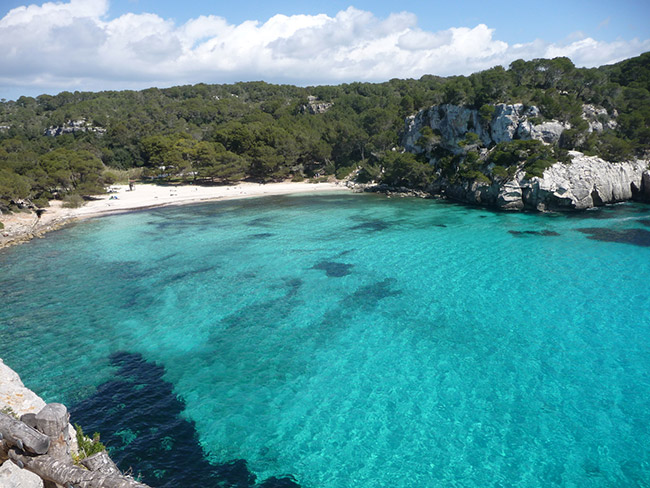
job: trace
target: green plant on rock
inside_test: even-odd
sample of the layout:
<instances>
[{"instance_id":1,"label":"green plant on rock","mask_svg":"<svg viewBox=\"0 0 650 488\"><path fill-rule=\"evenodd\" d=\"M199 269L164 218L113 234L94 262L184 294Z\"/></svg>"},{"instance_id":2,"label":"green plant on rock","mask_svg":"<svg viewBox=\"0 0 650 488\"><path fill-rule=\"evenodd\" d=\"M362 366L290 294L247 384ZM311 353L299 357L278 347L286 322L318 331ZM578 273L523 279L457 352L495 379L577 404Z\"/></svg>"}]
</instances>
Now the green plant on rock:
<instances>
[{"instance_id":1,"label":"green plant on rock","mask_svg":"<svg viewBox=\"0 0 650 488\"><path fill-rule=\"evenodd\" d=\"M488 161L506 169L509 175L513 175L520 165L526 172L526 178L538 177L542 177L544 170L557 162L571 162L567 151L551 146L546 145L537 140L514 140L506 142L499 143L490 154Z\"/></svg>"},{"instance_id":2,"label":"green plant on rock","mask_svg":"<svg viewBox=\"0 0 650 488\"><path fill-rule=\"evenodd\" d=\"M477 134L473 132L467 132L464 139L458 142L458 146L462 148L469 147L476 145L481 145L482 142Z\"/></svg>"},{"instance_id":3,"label":"green plant on rock","mask_svg":"<svg viewBox=\"0 0 650 488\"><path fill-rule=\"evenodd\" d=\"M495 177L499 178L504 179L508 177L508 173L507 169L502 166L497 165L493 167L492 171L492 175Z\"/></svg>"},{"instance_id":4,"label":"green plant on rock","mask_svg":"<svg viewBox=\"0 0 650 488\"><path fill-rule=\"evenodd\" d=\"M78 445L79 453L78 457L74 460L77 462L90 456L106 450L105 445L100 440L100 434L96 432L94 433L92 439L84 434L81 425L75 424L76 437Z\"/></svg>"},{"instance_id":5,"label":"green plant on rock","mask_svg":"<svg viewBox=\"0 0 650 488\"><path fill-rule=\"evenodd\" d=\"M19 418L18 414L13 410L11 406L5 406L0 409L0 413L2 413L9 416L14 418L17 419ZM0 229L4 228L4 226L0 221Z\"/></svg>"},{"instance_id":6,"label":"green plant on rock","mask_svg":"<svg viewBox=\"0 0 650 488\"><path fill-rule=\"evenodd\" d=\"M479 157L479 154L475 151L470 151L465 157L463 162L460 164L458 173L460 177L469 180L473 180L484 183L491 183L490 178L481 171L482 162Z\"/></svg>"},{"instance_id":7,"label":"green plant on rock","mask_svg":"<svg viewBox=\"0 0 650 488\"><path fill-rule=\"evenodd\" d=\"M481 121L484 125L488 125L491 121L494 115L496 109L494 105L485 104L480 107L479 112L480 117Z\"/></svg>"}]
</instances>

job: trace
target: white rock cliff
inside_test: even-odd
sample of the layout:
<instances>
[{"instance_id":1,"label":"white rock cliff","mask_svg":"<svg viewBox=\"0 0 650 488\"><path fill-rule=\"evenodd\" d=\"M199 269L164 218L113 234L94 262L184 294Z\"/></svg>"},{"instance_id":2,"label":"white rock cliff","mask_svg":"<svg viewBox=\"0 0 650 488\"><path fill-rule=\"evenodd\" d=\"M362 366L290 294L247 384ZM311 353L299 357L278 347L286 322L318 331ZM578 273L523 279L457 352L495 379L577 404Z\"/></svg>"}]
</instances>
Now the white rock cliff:
<instances>
[{"instance_id":1,"label":"white rock cliff","mask_svg":"<svg viewBox=\"0 0 650 488\"><path fill-rule=\"evenodd\" d=\"M535 139L548 143L554 143L558 141L563 131L571 126L554 120L536 124L531 121L540 116L539 109L534 106L526 107L522 104L498 104L494 106L494 113L488 120L482 117L478 110L450 104L444 104L431 107L407 118L405 132L402 141L402 145L408 152L422 153L426 149L418 144L422 135L421 131L426 125L442 136L441 145L452 152L458 154L464 151L457 144L466 137L467 132L476 133L485 147L515 139Z\"/></svg>"},{"instance_id":2,"label":"white rock cliff","mask_svg":"<svg viewBox=\"0 0 650 488\"><path fill-rule=\"evenodd\" d=\"M634 199L650 202L650 161L638 160L616 163L609 162L594 156L588 156L576 151L570 151L571 163L559 162L546 169L541 177L527 178L523 169L507 180L496 179L491 183L472 180L450 182L442 178L433 183L428 190L457 200L509 210L579 210L601 205ZM526 107L521 104L497 104L489 120L481 116L478 110L460 106L446 104L431 107L407 118L402 144L407 151L420 154L432 149L422 142L422 130L429 126L437 137L436 144L456 154L463 154L466 149L459 143L466 138L468 132L475 132L485 147L515 139L535 139L547 144L558 143L563 131L570 128L569 124L553 120L539 123L540 112L536 106ZM611 129L616 127L616 120L608 120L609 116L606 110L592 105L584 105L582 117L589 125L589 132L604 130L604 125Z\"/></svg>"}]
</instances>

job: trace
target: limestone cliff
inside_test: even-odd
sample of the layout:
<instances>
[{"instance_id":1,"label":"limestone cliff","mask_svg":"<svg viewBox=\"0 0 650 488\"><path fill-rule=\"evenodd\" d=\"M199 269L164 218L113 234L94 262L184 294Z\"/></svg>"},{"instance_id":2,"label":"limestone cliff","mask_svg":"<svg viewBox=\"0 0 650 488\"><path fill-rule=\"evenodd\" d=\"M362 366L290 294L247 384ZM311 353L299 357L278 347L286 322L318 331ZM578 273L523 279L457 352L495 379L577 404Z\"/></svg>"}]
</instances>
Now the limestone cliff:
<instances>
[{"instance_id":1,"label":"limestone cliff","mask_svg":"<svg viewBox=\"0 0 650 488\"><path fill-rule=\"evenodd\" d=\"M453 183L443 178L437 181L431 186L430 191L457 200L475 204L500 208L504 210L581 210L605 204L635 199L643 201L650 201L650 173L648 169L648 161L641 160L619 163L611 163L596 157L590 157L575 151L571 151L572 164L557 163L544 171L543 177L525 178L525 171L520 171L511 179L489 183L475 180L462 180Z\"/></svg>"},{"instance_id":2,"label":"limestone cliff","mask_svg":"<svg viewBox=\"0 0 650 488\"><path fill-rule=\"evenodd\" d=\"M547 167L536 177L525 170L523 164L510 168L508 175L491 173L495 164L489 164L488 156L494 145L515 140L537 140L549 147L559 142L563 132L571 128L570 124L554 120L542 121L538 107L519 104L500 104L479 110L461 106L446 104L431 107L407 118L402 143L406 151L424 155L436 169L436 179L427 190L431 193L466 202L509 210L576 210L633 199L650 202L650 165L648 159L613 163L594 156L587 156L577 151L570 151L566 162L557 162ZM480 151L480 178L462 177L458 171L451 175L437 166L440 151L462 159L469 150ZM616 127L615 114L608 114L606 109L584 104L582 118L587 122L588 132L599 132Z\"/></svg>"},{"instance_id":3,"label":"limestone cliff","mask_svg":"<svg viewBox=\"0 0 650 488\"><path fill-rule=\"evenodd\" d=\"M426 149L422 143L422 129L427 126L440 136L439 145L456 154L462 153L463 149L459 144L469 132L475 133L485 147L515 139L536 139L548 143L557 143L564 130L570 128L569 124L553 120L544 122L539 121L541 111L535 106L526 107L522 104L498 104L493 107L492 112L482 113L478 110L462 106L444 104L431 107L407 118L405 131L401 145L408 151L422 154Z\"/></svg>"}]
</instances>

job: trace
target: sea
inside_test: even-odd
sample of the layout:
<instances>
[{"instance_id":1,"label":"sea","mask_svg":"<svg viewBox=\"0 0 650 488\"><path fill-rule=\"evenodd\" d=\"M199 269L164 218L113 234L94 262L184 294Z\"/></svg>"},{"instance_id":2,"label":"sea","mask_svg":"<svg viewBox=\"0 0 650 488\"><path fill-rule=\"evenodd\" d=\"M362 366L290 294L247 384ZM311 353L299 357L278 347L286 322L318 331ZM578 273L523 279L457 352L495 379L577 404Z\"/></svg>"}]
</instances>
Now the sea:
<instances>
[{"instance_id":1,"label":"sea","mask_svg":"<svg viewBox=\"0 0 650 488\"><path fill-rule=\"evenodd\" d=\"M650 205L625 203L577 213L504 213L442 201L339 192L268 197L153 209L80 222L20 246L0 251L0 355L45 401L66 403L75 422L89 434L97 431L121 469L154 487L320 488L503 487L650 487Z\"/></svg>"}]
</instances>

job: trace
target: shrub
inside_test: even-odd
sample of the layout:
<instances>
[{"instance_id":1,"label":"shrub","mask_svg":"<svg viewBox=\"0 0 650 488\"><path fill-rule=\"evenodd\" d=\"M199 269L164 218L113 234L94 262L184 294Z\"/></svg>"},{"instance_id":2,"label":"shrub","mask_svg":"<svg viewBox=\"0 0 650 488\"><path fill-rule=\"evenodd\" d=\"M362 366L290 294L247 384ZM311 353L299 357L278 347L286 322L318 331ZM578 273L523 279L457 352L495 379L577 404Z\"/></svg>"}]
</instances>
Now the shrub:
<instances>
[{"instance_id":1,"label":"shrub","mask_svg":"<svg viewBox=\"0 0 650 488\"><path fill-rule=\"evenodd\" d=\"M458 142L458 146L462 148L469 146L476 145L480 145L481 141L479 137L476 133L472 132L467 132L464 139Z\"/></svg>"},{"instance_id":2,"label":"shrub","mask_svg":"<svg viewBox=\"0 0 650 488\"><path fill-rule=\"evenodd\" d=\"M32 202L35 205L40 208L49 207L49 199L43 196L40 196L40 197L33 199Z\"/></svg>"},{"instance_id":3,"label":"shrub","mask_svg":"<svg viewBox=\"0 0 650 488\"><path fill-rule=\"evenodd\" d=\"M412 188L419 188L424 187L431 181L433 174L432 167L426 162L419 160L411 153L387 152L381 160L381 164L385 167L385 172L382 177L382 182L392 186L404 186Z\"/></svg>"},{"instance_id":4,"label":"shrub","mask_svg":"<svg viewBox=\"0 0 650 488\"><path fill-rule=\"evenodd\" d=\"M381 168L365 162L360 165L360 169L357 175L356 181L360 183L368 183L372 181L376 181L381 175Z\"/></svg>"},{"instance_id":5,"label":"shrub","mask_svg":"<svg viewBox=\"0 0 650 488\"><path fill-rule=\"evenodd\" d=\"M476 181L490 184L491 182L490 178L478 170L470 169L468 170L461 170L460 175L464 178L470 180L474 180Z\"/></svg>"},{"instance_id":6,"label":"shrub","mask_svg":"<svg viewBox=\"0 0 650 488\"><path fill-rule=\"evenodd\" d=\"M337 169L335 175L338 180L343 179L350 175L354 168L351 166L345 166L347 167L342 167Z\"/></svg>"},{"instance_id":7,"label":"shrub","mask_svg":"<svg viewBox=\"0 0 650 488\"><path fill-rule=\"evenodd\" d=\"M92 439L87 436L83 433L82 427L75 423L76 436L78 444L79 452L78 460L84 459L92 455L106 450L104 444L100 442L100 434L96 432L93 435Z\"/></svg>"},{"instance_id":8,"label":"shrub","mask_svg":"<svg viewBox=\"0 0 650 488\"><path fill-rule=\"evenodd\" d=\"M14 410L9 406L7 406L0 409L0 412L13 418L18 419L19 417ZM0 224L0 229L4 228L4 226L1 221Z\"/></svg>"},{"instance_id":9,"label":"shrub","mask_svg":"<svg viewBox=\"0 0 650 488\"><path fill-rule=\"evenodd\" d=\"M115 172L111 171L105 171L102 176L103 176L103 183L106 185L112 185L118 181L118 176Z\"/></svg>"},{"instance_id":10,"label":"shrub","mask_svg":"<svg viewBox=\"0 0 650 488\"><path fill-rule=\"evenodd\" d=\"M535 176L543 176L544 170L558 161L563 162L569 162L570 159L567 151L550 146L545 145L541 142L536 140L515 140L498 144L489 156L488 161L505 168L509 175L513 175L519 165L523 162L523 167L526 171L526 177L531 178Z\"/></svg>"},{"instance_id":11,"label":"shrub","mask_svg":"<svg viewBox=\"0 0 650 488\"><path fill-rule=\"evenodd\" d=\"M479 113L482 123L486 125L490 123L494 115L495 111L495 105L485 104L479 108Z\"/></svg>"},{"instance_id":12,"label":"shrub","mask_svg":"<svg viewBox=\"0 0 650 488\"><path fill-rule=\"evenodd\" d=\"M503 166L499 166L497 165L492 169L492 173L495 177L502 178L506 178L508 175L508 171Z\"/></svg>"},{"instance_id":13,"label":"shrub","mask_svg":"<svg viewBox=\"0 0 650 488\"><path fill-rule=\"evenodd\" d=\"M63 197L63 202L62 206L65 208L77 208L81 207L84 203L83 199L80 195L74 194L70 194L72 195L67 195Z\"/></svg>"},{"instance_id":14,"label":"shrub","mask_svg":"<svg viewBox=\"0 0 650 488\"><path fill-rule=\"evenodd\" d=\"M598 140L598 152L605 160L612 161L624 161L632 157L633 153L633 145L629 142L611 133L604 133Z\"/></svg>"},{"instance_id":15,"label":"shrub","mask_svg":"<svg viewBox=\"0 0 650 488\"><path fill-rule=\"evenodd\" d=\"M335 173L336 169L334 162L330 161L329 161L324 165L323 170L324 174L328 175L332 175Z\"/></svg>"}]
</instances>

